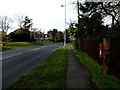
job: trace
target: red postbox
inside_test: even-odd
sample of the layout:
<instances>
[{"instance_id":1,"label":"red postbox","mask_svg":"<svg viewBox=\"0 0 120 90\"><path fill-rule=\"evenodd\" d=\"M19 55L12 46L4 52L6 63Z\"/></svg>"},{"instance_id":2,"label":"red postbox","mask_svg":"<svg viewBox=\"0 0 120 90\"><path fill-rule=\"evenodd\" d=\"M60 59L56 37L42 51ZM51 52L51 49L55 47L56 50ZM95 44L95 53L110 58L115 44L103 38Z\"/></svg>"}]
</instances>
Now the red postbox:
<instances>
[{"instance_id":1,"label":"red postbox","mask_svg":"<svg viewBox=\"0 0 120 90\"><path fill-rule=\"evenodd\" d=\"M102 54L103 48L103 44L101 42L99 45L99 57L102 58L102 56L103 52Z\"/></svg>"}]
</instances>

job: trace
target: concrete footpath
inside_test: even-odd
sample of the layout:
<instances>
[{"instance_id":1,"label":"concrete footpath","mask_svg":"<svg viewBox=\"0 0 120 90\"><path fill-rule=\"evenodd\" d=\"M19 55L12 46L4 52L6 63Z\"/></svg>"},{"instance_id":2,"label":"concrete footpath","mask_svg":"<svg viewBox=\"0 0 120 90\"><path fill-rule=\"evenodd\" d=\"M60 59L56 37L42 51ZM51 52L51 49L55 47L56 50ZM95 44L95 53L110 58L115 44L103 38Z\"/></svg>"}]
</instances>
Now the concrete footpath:
<instances>
[{"instance_id":1,"label":"concrete footpath","mask_svg":"<svg viewBox=\"0 0 120 90\"><path fill-rule=\"evenodd\" d=\"M67 77L66 84L66 88L91 88L90 84L91 85L90 79L91 77L91 73L87 70L84 68L83 67L79 62L73 53L71 49L71 48L70 44L67 49L68 51L67 50L68 54L68 62Z\"/></svg>"}]
</instances>

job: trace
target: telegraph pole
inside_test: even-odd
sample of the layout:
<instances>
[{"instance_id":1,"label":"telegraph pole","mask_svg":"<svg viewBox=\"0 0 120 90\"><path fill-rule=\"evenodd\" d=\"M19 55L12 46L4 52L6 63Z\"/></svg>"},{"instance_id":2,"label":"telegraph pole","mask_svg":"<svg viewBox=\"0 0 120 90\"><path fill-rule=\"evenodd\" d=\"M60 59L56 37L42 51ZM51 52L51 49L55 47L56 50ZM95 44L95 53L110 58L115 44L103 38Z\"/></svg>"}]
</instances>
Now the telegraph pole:
<instances>
[{"instance_id":1,"label":"telegraph pole","mask_svg":"<svg viewBox=\"0 0 120 90\"><path fill-rule=\"evenodd\" d=\"M65 27L64 38L64 46L66 46L66 0L65 1Z\"/></svg>"},{"instance_id":2,"label":"telegraph pole","mask_svg":"<svg viewBox=\"0 0 120 90\"><path fill-rule=\"evenodd\" d=\"M77 7L78 19L78 25L79 23L79 14L80 16L79 11L79 0L77 0Z\"/></svg>"},{"instance_id":3,"label":"telegraph pole","mask_svg":"<svg viewBox=\"0 0 120 90\"><path fill-rule=\"evenodd\" d=\"M64 46L66 46L66 0L65 1L65 5L61 5L61 7L65 7L65 25L64 38Z\"/></svg>"}]
</instances>

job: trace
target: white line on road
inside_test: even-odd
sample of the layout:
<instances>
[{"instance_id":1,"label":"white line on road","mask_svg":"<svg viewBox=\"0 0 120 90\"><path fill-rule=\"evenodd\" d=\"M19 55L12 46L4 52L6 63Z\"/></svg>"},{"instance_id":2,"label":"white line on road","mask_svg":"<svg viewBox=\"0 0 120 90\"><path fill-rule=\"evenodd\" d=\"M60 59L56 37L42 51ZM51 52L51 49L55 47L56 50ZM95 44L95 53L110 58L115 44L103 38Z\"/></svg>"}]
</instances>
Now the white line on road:
<instances>
[{"instance_id":1,"label":"white line on road","mask_svg":"<svg viewBox=\"0 0 120 90\"><path fill-rule=\"evenodd\" d=\"M37 48L35 49L29 51L34 51L39 49L41 48Z\"/></svg>"},{"instance_id":2,"label":"white line on road","mask_svg":"<svg viewBox=\"0 0 120 90\"><path fill-rule=\"evenodd\" d=\"M13 55L3 58L1 59L6 59L11 57L23 54L24 53L20 53Z\"/></svg>"},{"instance_id":3,"label":"white line on road","mask_svg":"<svg viewBox=\"0 0 120 90\"><path fill-rule=\"evenodd\" d=\"M32 49L34 50L29 50L31 51L35 51L39 49L47 47L48 46L43 46L43 47Z\"/></svg>"}]
</instances>

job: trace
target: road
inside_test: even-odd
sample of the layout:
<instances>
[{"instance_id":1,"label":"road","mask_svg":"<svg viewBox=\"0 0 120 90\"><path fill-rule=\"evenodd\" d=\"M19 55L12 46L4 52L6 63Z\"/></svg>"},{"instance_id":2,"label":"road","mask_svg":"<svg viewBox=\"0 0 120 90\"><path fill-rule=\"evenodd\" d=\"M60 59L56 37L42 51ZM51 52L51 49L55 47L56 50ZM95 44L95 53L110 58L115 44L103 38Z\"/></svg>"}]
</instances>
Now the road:
<instances>
[{"instance_id":1,"label":"road","mask_svg":"<svg viewBox=\"0 0 120 90\"><path fill-rule=\"evenodd\" d=\"M2 52L2 60L0 60L2 63L2 88L6 88L8 86L12 84L17 80L19 79L19 77L23 75L29 71L36 65L41 61L47 56L51 54L53 52L58 48L61 46L63 46L63 44L61 43L57 44L49 44L37 46L32 46L20 49L15 50L11 50Z\"/></svg>"}]
</instances>

